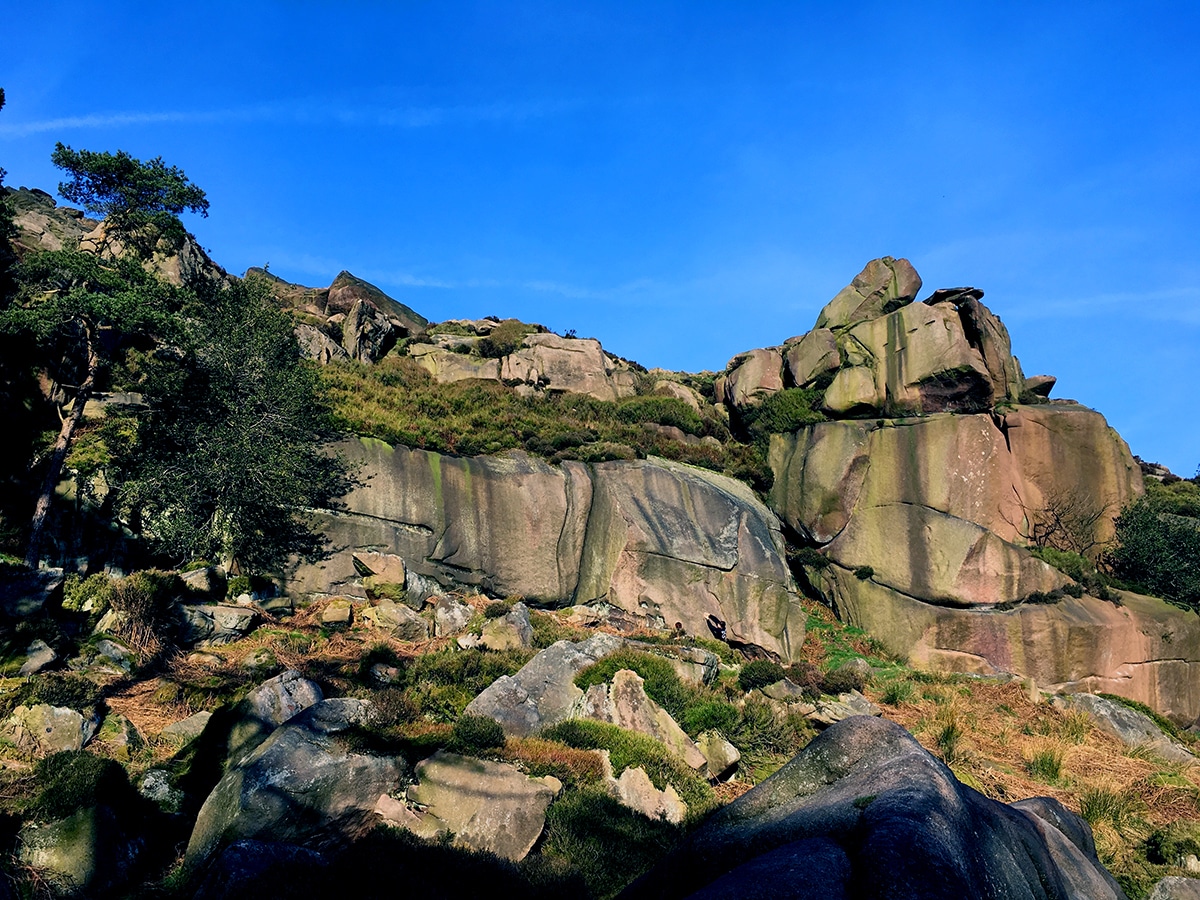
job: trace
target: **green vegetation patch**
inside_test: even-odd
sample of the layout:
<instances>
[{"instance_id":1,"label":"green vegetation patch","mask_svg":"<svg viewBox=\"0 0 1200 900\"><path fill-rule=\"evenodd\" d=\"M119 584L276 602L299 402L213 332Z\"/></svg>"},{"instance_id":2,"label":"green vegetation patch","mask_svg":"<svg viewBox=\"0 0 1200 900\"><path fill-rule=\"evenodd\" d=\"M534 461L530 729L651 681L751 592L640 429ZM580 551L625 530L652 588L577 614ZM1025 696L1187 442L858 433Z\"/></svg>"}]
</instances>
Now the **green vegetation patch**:
<instances>
[{"instance_id":1,"label":"green vegetation patch","mask_svg":"<svg viewBox=\"0 0 1200 900\"><path fill-rule=\"evenodd\" d=\"M572 719L545 730L541 735L543 739L556 741L577 749L608 750L615 776L630 767L642 767L658 790L664 790L668 783L673 785L681 798L688 806L688 821L696 821L716 807L717 799L708 783L667 750L663 744L653 738L606 723L583 719Z\"/></svg>"}]
</instances>

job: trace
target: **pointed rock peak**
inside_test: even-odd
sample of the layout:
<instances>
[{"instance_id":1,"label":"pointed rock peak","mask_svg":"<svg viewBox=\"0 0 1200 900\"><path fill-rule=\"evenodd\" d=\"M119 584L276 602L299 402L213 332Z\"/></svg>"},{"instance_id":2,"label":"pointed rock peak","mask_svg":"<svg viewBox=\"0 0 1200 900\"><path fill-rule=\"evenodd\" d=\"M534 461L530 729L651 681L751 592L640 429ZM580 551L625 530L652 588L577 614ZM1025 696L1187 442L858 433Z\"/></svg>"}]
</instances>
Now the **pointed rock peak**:
<instances>
[{"instance_id":1,"label":"pointed rock peak","mask_svg":"<svg viewBox=\"0 0 1200 900\"><path fill-rule=\"evenodd\" d=\"M864 269L823 308L816 322L816 328L837 328L878 317L908 304L914 300L922 284L921 278L908 260L887 256L869 261Z\"/></svg>"},{"instance_id":2,"label":"pointed rock peak","mask_svg":"<svg viewBox=\"0 0 1200 900\"><path fill-rule=\"evenodd\" d=\"M391 297L374 285L353 275L350 271L343 270L336 276L329 289L328 296L328 314L348 313L356 301L361 300L369 302L387 317L397 320L409 334L423 330L428 323L428 319Z\"/></svg>"}]
</instances>

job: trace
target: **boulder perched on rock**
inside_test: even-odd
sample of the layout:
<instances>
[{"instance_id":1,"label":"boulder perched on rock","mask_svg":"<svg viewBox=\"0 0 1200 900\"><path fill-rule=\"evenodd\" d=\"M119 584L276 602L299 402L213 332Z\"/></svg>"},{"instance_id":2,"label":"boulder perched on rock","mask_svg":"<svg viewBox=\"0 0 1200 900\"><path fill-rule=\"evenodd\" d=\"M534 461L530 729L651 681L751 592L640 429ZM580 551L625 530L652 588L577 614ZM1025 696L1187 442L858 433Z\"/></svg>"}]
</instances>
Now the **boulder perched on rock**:
<instances>
[{"instance_id":1,"label":"boulder perched on rock","mask_svg":"<svg viewBox=\"0 0 1200 900\"><path fill-rule=\"evenodd\" d=\"M420 836L434 838L444 833L452 834L455 842L470 849L487 851L517 862L526 856L543 831L547 808L562 788L555 778L530 778L509 764L470 758L440 750L416 766L416 783L407 790L407 799L421 810L408 828Z\"/></svg>"},{"instance_id":2,"label":"boulder perched on rock","mask_svg":"<svg viewBox=\"0 0 1200 900\"><path fill-rule=\"evenodd\" d=\"M370 817L380 795L396 790L406 767L401 759L352 752L336 739L336 735L365 722L369 711L364 701L342 698L318 702L273 731L267 739L226 773L202 805L187 847L186 863L193 868L225 844L247 839L267 839L301 843L317 837L336 838L342 830L356 826Z\"/></svg>"},{"instance_id":3,"label":"boulder perched on rock","mask_svg":"<svg viewBox=\"0 0 1200 900\"><path fill-rule=\"evenodd\" d=\"M869 261L860 273L823 308L817 319L816 328L835 328L868 319L876 318L912 302L921 288L922 280L907 259L885 257Z\"/></svg>"},{"instance_id":4,"label":"boulder perched on rock","mask_svg":"<svg viewBox=\"0 0 1200 900\"><path fill-rule=\"evenodd\" d=\"M481 645L490 650L505 650L532 647L533 631L528 607L523 602L518 602L502 616L490 619L485 623L480 641Z\"/></svg>"},{"instance_id":5,"label":"boulder perched on rock","mask_svg":"<svg viewBox=\"0 0 1200 900\"><path fill-rule=\"evenodd\" d=\"M712 472L659 459L586 464L568 461L557 467L516 451L497 457L457 458L365 440L340 445L347 458L362 462L365 486L346 496L347 511L318 516L317 521L341 550L320 563L299 567L288 586L295 594L365 596L361 573L352 560L361 547L403 558L410 597L418 578L446 589L474 589L500 596L520 595L529 603L558 606L604 602L655 628L680 628L694 635L712 637L710 621L721 623L728 641L791 660L802 642L805 617L787 564L779 522L745 484Z\"/></svg>"},{"instance_id":6,"label":"boulder perched on rock","mask_svg":"<svg viewBox=\"0 0 1200 900\"><path fill-rule=\"evenodd\" d=\"M718 378L714 387L718 401L740 410L759 404L766 397L783 389L783 356L779 347L753 350L731 361L729 373Z\"/></svg>"},{"instance_id":7,"label":"boulder perched on rock","mask_svg":"<svg viewBox=\"0 0 1200 900\"><path fill-rule=\"evenodd\" d=\"M373 606L364 608L360 614L362 619L372 626L388 633L402 640L411 641L425 640L430 632L428 622L406 605L387 599L383 599Z\"/></svg>"},{"instance_id":8,"label":"boulder perched on rock","mask_svg":"<svg viewBox=\"0 0 1200 900\"><path fill-rule=\"evenodd\" d=\"M769 779L712 816L684 844L621 895L627 900L693 897L708 900L748 900L752 898L876 898L926 900L971 898L1053 900L1082 897L1098 900L1124 900L1125 894L1099 863L1087 824L1055 801L1044 797L1007 807L963 785L901 727L884 719L853 717L831 727Z\"/></svg>"}]
</instances>

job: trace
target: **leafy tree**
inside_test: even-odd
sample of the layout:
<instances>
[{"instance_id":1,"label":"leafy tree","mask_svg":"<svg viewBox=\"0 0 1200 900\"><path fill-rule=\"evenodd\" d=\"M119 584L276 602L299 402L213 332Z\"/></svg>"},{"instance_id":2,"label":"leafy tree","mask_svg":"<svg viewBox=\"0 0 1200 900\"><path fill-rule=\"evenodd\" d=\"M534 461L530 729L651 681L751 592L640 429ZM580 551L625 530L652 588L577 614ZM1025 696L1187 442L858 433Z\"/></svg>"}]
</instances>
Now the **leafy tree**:
<instances>
[{"instance_id":1,"label":"leafy tree","mask_svg":"<svg viewBox=\"0 0 1200 900\"><path fill-rule=\"evenodd\" d=\"M61 362L56 379L73 394L73 403L47 461L43 483L35 505L26 552L26 564L35 568L40 561L42 536L54 491L85 407L112 352L128 335L160 329L168 324L175 291L146 272L140 259L143 242L130 238L131 253L103 257L72 249L29 254L17 268L18 294L0 310L0 331L30 338ZM139 237L156 229L168 235L183 235L183 227L174 214L188 208L203 212L208 208L202 191L190 185L178 169L165 167L159 159L145 164L126 154L76 152L59 144L52 159L72 176L59 187L63 195L96 212L111 214L114 233Z\"/></svg>"},{"instance_id":2,"label":"leafy tree","mask_svg":"<svg viewBox=\"0 0 1200 900\"><path fill-rule=\"evenodd\" d=\"M160 156L148 161L140 161L122 150L114 153L77 150L58 142L51 158L53 163L69 175L69 180L59 183L58 191L64 198L105 219L108 232L130 246L141 255L148 256L162 238L174 249L178 249L186 234L178 215L188 210L207 217L208 203L204 191L191 183L179 168L166 166Z\"/></svg>"},{"instance_id":3,"label":"leafy tree","mask_svg":"<svg viewBox=\"0 0 1200 900\"><path fill-rule=\"evenodd\" d=\"M1200 609L1200 519L1175 514L1151 493L1126 507L1116 521L1117 547L1109 554L1108 561L1115 573L1142 591Z\"/></svg>"},{"instance_id":4,"label":"leafy tree","mask_svg":"<svg viewBox=\"0 0 1200 900\"><path fill-rule=\"evenodd\" d=\"M0 309L15 290L13 274L16 258L11 242L18 234L13 221L14 217L11 206L7 199L4 181L7 171L0 167ZM5 106L5 91L0 87L0 111Z\"/></svg>"},{"instance_id":5,"label":"leafy tree","mask_svg":"<svg viewBox=\"0 0 1200 900\"><path fill-rule=\"evenodd\" d=\"M290 319L272 303L269 284L254 277L227 287L200 286L197 301L184 320L183 361L162 361L150 371L145 393L151 412L139 424L138 446L125 468L121 495L155 548L178 562L191 558L221 559L251 571L279 571L293 554L312 557L324 543L301 518L300 509L329 505L349 487L343 462L320 449L327 436L327 414L317 397L317 373L301 360Z\"/></svg>"}]
</instances>

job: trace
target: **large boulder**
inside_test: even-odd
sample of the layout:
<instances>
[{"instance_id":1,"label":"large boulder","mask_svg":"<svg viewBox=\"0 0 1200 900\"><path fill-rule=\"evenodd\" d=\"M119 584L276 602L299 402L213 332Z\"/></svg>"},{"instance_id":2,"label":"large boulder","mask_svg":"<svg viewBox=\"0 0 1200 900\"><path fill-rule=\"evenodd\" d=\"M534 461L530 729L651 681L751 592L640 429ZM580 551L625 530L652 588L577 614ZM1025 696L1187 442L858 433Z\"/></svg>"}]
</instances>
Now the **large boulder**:
<instances>
[{"instance_id":1,"label":"large boulder","mask_svg":"<svg viewBox=\"0 0 1200 900\"><path fill-rule=\"evenodd\" d=\"M721 623L731 642L790 659L801 645L805 619L786 560L778 521L743 483L708 471L663 460L620 461L590 465L568 461L557 467L516 451L497 457L458 458L358 439L339 445L344 455L361 463L364 486L347 495L345 511L317 514L316 521L339 550L321 563L300 565L288 584L291 593L324 596L365 596L366 591L353 554L363 547L404 559L410 596L417 578L430 579L445 589L470 588L501 596L518 595L535 604L560 606L605 602L654 627L680 627L692 634L711 637L710 621Z\"/></svg>"},{"instance_id":2,"label":"large boulder","mask_svg":"<svg viewBox=\"0 0 1200 900\"><path fill-rule=\"evenodd\" d=\"M884 257L869 261L864 269L823 308L818 317L816 327L833 329L880 316L912 302L921 288L922 281L908 260Z\"/></svg>"},{"instance_id":3,"label":"large boulder","mask_svg":"<svg viewBox=\"0 0 1200 900\"><path fill-rule=\"evenodd\" d=\"M1151 750L1158 756L1171 762L1192 765L1199 762L1194 755L1169 737L1150 716L1127 705L1094 694L1078 693L1061 699L1062 706L1083 710L1091 716L1099 729L1113 736L1127 746L1133 748L1141 747Z\"/></svg>"},{"instance_id":4,"label":"large boulder","mask_svg":"<svg viewBox=\"0 0 1200 900\"><path fill-rule=\"evenodd\" d=\"M337 275L325 294L324 315L334 315L340 313L348 315L357 303L367 303L382 314L402 336L419 332L428 325L428 320L407 306L397 301L375 286L343 270Z\"/></svg>"},{"instance_id":5,"label":"large boulder","mask_svg":"<svg viewBox=\"0 0 1200 900\"><path fill-rule=\"evenodd\" d=\"M432 375L435 380L441 383L449 383L471 379L500 380L500 360L478 357L456 352L435 345L422 343L410 345L408 349L410 357Z\"/></svg>"},{"instance_id":6,"label":"large boulder","mask_svg":"<svg viewBox=\"0 0 1200 900\"><path fill-rule=\"evenodd\" d=\"M73 709L45 704L35 704L31 706L17 706L11 715L0 727L0 737L25 752L43 756L64 751L79 751L95 735L99 723L95 719L85 716Z\"/></svg>"},{"instance_id":7,"label":"large boulder","mask_svg":"<svg viewBox=\"0 0 1200 900\"><path fill-rule=\"evenodd\" d=\"M841 363L836 337L833 331L827 328L817 328L794 340L787 342L784 349L784 359L785 371L790 382L798 387L808 387L821 378L837 371Z\"/></svg>"},{"instance_id":8,"label":"large boulder","mask_svg":"<svg viewBox=\"0 0 1200 900\"><path fill-rule=\"evenodd\" d=\"M300 843L316 838L333 839L369 820L379 796L396 790L405 771L403 760L354 752L336 739L338 734L367 721L369 712L366 702L345 698L319 701L277 729L260 746L224 775L200 808L184 859L189 868L201 863L222 846L240 840L269 840Z\"/></svg>"},{"instance_id":9,"label":"large boulder","mask_svg":"<svg viewBox=\"0 0 1200 900\"><path fill-rule=\"evenodd\" d=\"M415 771L417 782L407 790L408 800L422 810L408 826L415 834L431 839L448 832L457 844L475 850L486 851L514 861L524 859L540 836L545 824L546 810L562 788L555 778L530 778L509 764L466 757L440 750L431 757L417 764Z\"/></svg>"},{"instance_id":10,"label":"large boulder","mask_svg":"<svg viewBox=\"0 0 1200 900\"><path fill-rule=\"evenodd\" d=\"M536 655L514 675L500 677L471 701L463 712L488 717L498 721L508 736L526 737L567 719L583 696L583 691L574 684L574 678L582 670L623 645L624 639L602 632L579 642L559 641Z\"/></svg>"},{"instance_id":11,"label":"large boulder","mask_svg":"<svg viewBox=\"0 0 1200 900\"><path fill-rule=\"evenodd\" d=\"M101 895L128 881L146 847L146 835L137 827L146 823L133 823L105 804L81 809L69 817L45 824L29 823L20 829L17 856L21 863L37 870L66 896L92 896Z\"/></svg>"},{"instance_id":12,"label":"large boulder","mask_svg":"<svg viewBox=\"0 0 1200 900\"><path fill-rule=\"evenodd\" d=\"M1138 700L1185 726L1200 718L1200 616L1146 596L1120 592L1121 605L1088 597L1065 597L1052 604L1024 604L1010 610L953 608L931 604L835 565L809 572L815 586L832 604L843 621L868 631L890 652L908 658L914 665L928 669L985 674L1010 673L1034 679L1044 689L1059 692L1108 692Z\"/></svg>"},{"instance_id":13,"label":"large boulder","mask_svg":"<svg viewBox=\"0 0 1200 900\"><path fill-rule=\"evenodd\" d=\"M599 342L593 339L565 338L549 332L525 335L522 348L502 359L500 378L504 381L540 385L551 391L565 391L586 394L602 400L613 400L634 395L636 379L628 367L605 354Z\"/></svg>"},{"instance_id":14,"label":"large boulder","mask_svg":"<svg viewBox=\"0 0 1200 900\"><path fill-rule=\"evenodd\" d=\"M775 775L715 814L679 848L621 895L627 900L693 897L697 900L749 900L753 898L886 898L890 900L954 898L1057 900L1086 896L1092 900L1125 900L1125 894L1098 861L1088 825L1056 801L1044 798L1008 806L964 786L901 727L884 719L855 716L829 728Z\"/></svg>"},{"instance_id":15,"label":"large boulder","mask_svg":"<svg viewBox=\"0 0 1200 900\"><path fill-rule=\"evenodd\" d=\"M740 410L759 404L766 397L783 389L783 356L780 347L753 350L735 358L729 372L719 378L716 387L718 401Z\"/></svg>"}]
</instances>

